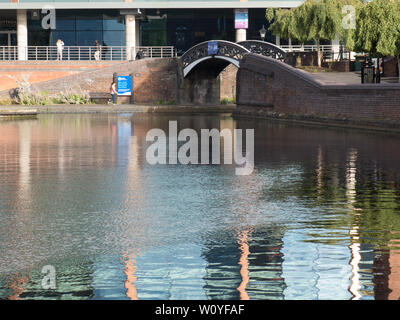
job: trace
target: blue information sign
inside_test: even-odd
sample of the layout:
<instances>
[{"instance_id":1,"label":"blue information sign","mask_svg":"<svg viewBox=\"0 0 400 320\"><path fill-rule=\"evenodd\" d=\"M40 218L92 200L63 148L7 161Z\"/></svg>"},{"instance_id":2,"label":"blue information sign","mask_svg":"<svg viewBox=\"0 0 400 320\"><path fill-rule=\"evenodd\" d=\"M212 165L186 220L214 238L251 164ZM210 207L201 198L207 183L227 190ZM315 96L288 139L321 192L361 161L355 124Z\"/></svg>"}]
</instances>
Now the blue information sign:
<instances>
[{"instance_id":1,"label":"blue information sign","mask_svg":"<svg viewBox=\"0 0 400 320\"><path fill-rule=\"evenodd\" d=\"M218 52L218 42L216 41L210 41L208 44L208 55L216 55Z\"/></svg>"},{"instance_id":2,"label":"blue information sign","mask_svg":"<svg viewBox=\"0 0 400 320\"><path fill-rule=\"evenodd\" d=\"M131 82L131 76L117 76L117 91L118 95L128 95L128 96L132 94Z\"/></svg>"}]
</instances>

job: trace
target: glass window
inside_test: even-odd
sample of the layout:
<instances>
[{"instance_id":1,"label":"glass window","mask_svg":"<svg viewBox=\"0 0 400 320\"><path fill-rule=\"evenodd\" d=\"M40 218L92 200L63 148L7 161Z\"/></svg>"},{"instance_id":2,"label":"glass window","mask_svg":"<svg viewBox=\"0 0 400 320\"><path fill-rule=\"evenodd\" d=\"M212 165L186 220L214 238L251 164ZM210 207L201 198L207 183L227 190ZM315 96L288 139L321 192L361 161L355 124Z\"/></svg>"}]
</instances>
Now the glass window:
<instances>
[{"instance_id":1,"label":"glass window","mask_svg":"<svg viewBox=\"0 0 400 320\"><path fill-rule=\"evenodd\" d=\"M50 45L53 46L55 46L58 39L61 39L64 43L65 46L75 46L76 44L75 32L73 31L63 31L53 30L55 31L51 31L50 41Z\"/></svg>"},{"instance_id":2,"label":"glass window","mask_svg":"<svg viewBox=\"0 0 400 320\"><path fill-rule=\"evenodd\" d=\"M63 30L75 30L75 18L74 16L70 17L58 17L56 12L56 29Z\"/></svg>"},{"instance_id":3,"label":"glass window","mask_svg":"<svg viewBox=\"0 0 400 320\"><path fill-rule=\"evenodd\" d=\"M167 25L165 19L159 19L155 20L150 20L141 24L142 38L142 46L165 46L167 43Z\"/></svg>"},{"instance_id":4,"label":"glass window","mask_svg":"<svg viewBox=\"0 0 400 320\"><path fill-rule=\"evenodd\" d=\"M50 30L34 30L30 31L29 29L28 34L28 42L29 46L48 46L50 42Z\"/></svg>"},{"instance_id":5,"label":"glass window","mask_svg":"<svg viewBox=\"0 0 400 320\"><path fill-rule=\"evenodd\" d=\"M122 16L118 17L114 17L105 15L103 15L103 30L110 30L119 31L117 30L123 31L125 30L124 17Z\"/></svg>"},{"instance_id":6,"label":"glass window","mask_svg":"<svg viewBox=\"0 0 400 320\"><path fill-rule=\"evenodd\" d=\"M125 32L121 31L104 31L103 34L103 46L104 44L107 46L124 46L125 44Z\"/></svg>"},{"instance_id":7,"label":"glass window","mask_svg":"<svg viewBox=\"0 0 400 320\"><path fill-rule=\"evenodd\" d=\"M42 19L43 16L44 18L44 15L40 15L40 16L36 18L31 18L32 14L30 11L27 18L28 20L28 30L43 30L41 23Z\"/></svg>"},{"instance_id":8,"label":"glass window","mask_svg":"<svg viewBox=\"0 0 400 320\"><path fill-rule=\"evenodd\" d=\"M94 44L95 40L97 40L101 43L103 42L102 31L81 31L76 33L76 45L81 46L92 46L96 45Z\"/></svg>"},{"instance_id":9,"label":"glass window","mask_svg":"<svg viewBox=\"0 0 400 320\"><path fill-rule=\"evenodd\" d=\"M103 28L103 20L101 15L92 16L84 15L77 15L76 18L76 30L82 30L91 31L102 30Z\"/></svg>"},{"instance_id":10,"label":"glass window","mask_svg":"<svg viewBox=\"0 0 400 320\"><path fill-rule=\"evenodd\" d=\"M2 33L4 34L0 34L0 46L8 46L9 44L8 34L6 33Z\"/></svg>"}]
</instances>

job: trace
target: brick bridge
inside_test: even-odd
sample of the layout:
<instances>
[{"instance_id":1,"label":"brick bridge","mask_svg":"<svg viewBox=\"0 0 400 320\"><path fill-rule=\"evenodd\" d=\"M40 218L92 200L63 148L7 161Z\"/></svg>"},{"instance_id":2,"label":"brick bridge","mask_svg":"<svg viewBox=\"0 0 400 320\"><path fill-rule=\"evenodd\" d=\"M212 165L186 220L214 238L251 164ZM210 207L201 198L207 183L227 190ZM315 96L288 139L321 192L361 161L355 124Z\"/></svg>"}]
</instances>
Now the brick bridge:
<instances>
[{"instance_id":1,"label":"brick bridge","mask_svg":"<svg viewBox=\"0 0 400 320\"><path fill-rule=\"evenodd\" d=\"M218 41L214 48L208 41L195 46L187 51L181 58L184 81L182 82L191 96L186 101L203 103L212 102L216 103L226 85L235 85L234 92L238 113L250 115L265 116L283 115L287 117L299 117L303 119L318 119L362 122L379 126L383 123L400 127L400 83L367 84L341 83L331 84L322 82L311 74L291 66L287 63L290 59L282 49L270 43L258 41L246 41L238 43L232 43L224 41ZM233 64L234 68L227 66Z\"/></svg>"},{"instance_id":2,"label":"brick bridge","mask_svg":"<svg viewBox=\"0 0 400 320\"><path fill-rule=\"evenodd\" d=\"M329 84L319 81L311 74L284 63L285 56L272 48L265 48L265 53L260 52L259 42L250 41L237 44L218 41L218 52L210 56L207 42L194 47L180 58L146 59L104 66L57 79L33 84L32 89L45 90L51 93L66 89L108 92L114 71L120 74L134 74L134 83L133 88L136 104L171 103L186 105L195 105L220 104L221 94L225 87L235 95L238 112L245 114L267 115L272 113L279 114L305 116L344 120L362 120L375 122L388 121L400 126L400 83L362 84L349 84L343 83ZM8 95L8 91L1 91L0 98ZM68 68L67 62L63 61L64 68ZM119 102L124 103L123 97Z\"/></svg>"},{"instance_id":3,"label":"brick bridge","mask_svg":"<svg viewBox=\"0 0 400 320\"><path fill-rule=\"evenodd\" d=\"M183 69L183 76L186 77L190 72L193 69L198 65L210 60L214 61L214 67L218 67L218 65L226 65L230 63L239 68L241 60L242 60L245 54L251 53L255 53L270 57L285 62L286 58L286 52L278 46L268 42L254 40L244 41L236 43L220 40L214 41L206 41L196 45L191 48L184 53L181 58ZM223 63L218 63L221 59Z\"/></svg>"},{"instance_id":4,"label":"brick bridge","mask_svg":"<svg viewBox=\"0 0 400 320\"><path fill-rule=\"evenodd\" d=\"M214 41L206 41L196 45L184 53L180 59L182 71L182 88L180 96L180 101L184 103L213 104L218 104L222 98L229 98L232 100L236 98L236 74L241 65L243 60L246 55L253 54L261 55L285 62L287 58L286 52L279 47L271 43L262 41L253 40L236 43L222 40L216 40Z\"/></svg>"}]
</instances>

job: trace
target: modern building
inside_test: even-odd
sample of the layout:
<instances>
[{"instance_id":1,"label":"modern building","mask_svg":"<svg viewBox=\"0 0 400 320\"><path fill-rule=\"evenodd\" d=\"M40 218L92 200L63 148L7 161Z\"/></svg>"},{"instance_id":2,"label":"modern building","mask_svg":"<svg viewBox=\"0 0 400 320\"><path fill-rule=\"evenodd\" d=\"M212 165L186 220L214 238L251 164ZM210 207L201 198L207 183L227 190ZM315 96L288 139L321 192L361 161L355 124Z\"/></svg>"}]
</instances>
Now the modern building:
<instances>
[{"instance_id":1,"label":"modern building","mask_svg":"<svg viewBox=\"0 0 400 320\"><path fill-rule=\"evenodd\" d=\"M260 39L259 31L263 25L267 28L267 22L265 18L265 8L271 7L286 8L296 7L305 0L205 0L201 1L177 0L56 0L49 1L31 0L0 0L0 48L13 46L18 47L18 59L23 60L28 59L24 48L31 46L55 46L58 39L62 39L66 46L93 46L95 40L106 46L121 46L125 47L150 46L174 46L179 54L196 44L206 40L217 39L232 41L240 41L248 39ZM273 42L276 40L271 33L267 33L265 40Z\"/></svg>"}]
</instances>

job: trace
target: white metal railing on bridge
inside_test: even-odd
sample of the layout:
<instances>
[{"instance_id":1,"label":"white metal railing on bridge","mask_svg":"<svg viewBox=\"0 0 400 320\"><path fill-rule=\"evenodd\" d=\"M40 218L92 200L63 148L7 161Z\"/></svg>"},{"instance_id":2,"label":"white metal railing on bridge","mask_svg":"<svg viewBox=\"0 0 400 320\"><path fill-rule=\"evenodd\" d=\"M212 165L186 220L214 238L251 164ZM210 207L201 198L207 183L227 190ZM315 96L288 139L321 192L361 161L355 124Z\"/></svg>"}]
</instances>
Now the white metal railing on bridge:
<instances>
[{"instance_id":1,"label":"white metal railing on bridge","mask_svg":"<svg viewBox=\"0 0 400 320\"><path fill-rule=\"evenodd\" d=\"M172 46L159 46L155 47L151 46L141 46L128 48L124 46L101 46L100 48L93 46L65 46L60 54L56 46L30 46L26 47L10 46L0 46L0 60L45 60L75 60L79 61L83 60L87 61L106 60L116 61L121 60L134 60L140 57L141 58L161 58L176 57L176 49Z\"/></svg>"},{"instance_id":2,"label":"white metal railing on bridge","mask_svg":"<svg viewBox=\"0 0 400 320\"><path fill-rule=\"evenodd\" d=\"M343 45L341 50L339 45L320 45L320 50L322 51L324 59L327 60L338 60L342 54L343 59L344 58L345 58L349 59L350 57L351 51L347 50ZM315 51L319 50L317 45L281 45L279 46L287 52L308 52Z\"/></svg>"}]
</instances>

